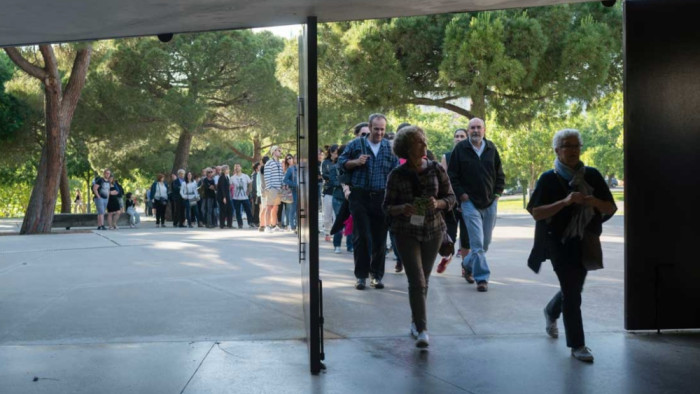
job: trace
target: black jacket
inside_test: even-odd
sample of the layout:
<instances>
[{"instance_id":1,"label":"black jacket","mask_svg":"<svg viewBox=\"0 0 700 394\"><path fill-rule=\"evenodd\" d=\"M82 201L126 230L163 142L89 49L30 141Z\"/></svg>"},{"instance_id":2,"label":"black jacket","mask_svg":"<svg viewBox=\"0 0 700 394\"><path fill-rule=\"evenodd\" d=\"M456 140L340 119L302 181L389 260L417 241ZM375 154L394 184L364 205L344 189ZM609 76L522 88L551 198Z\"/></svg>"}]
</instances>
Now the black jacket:
<instances>
[{"instance_id":1,"label":"black jacket","mask_svg":"<svg viewBox=\"0 0 700 394\"><path fill-rule=\"evenodd\" d=\"M448 168L448 175L458 202L462 194L466 193L476 208L483 209L489 207L495 200L495 194L502 194L505 184L505 178L500 157L497 149L491 141L484 139L486 146L480 158L474 150L469 139L465 139L455 146L450 157Z\"/></svg>"},{"instance_id":2,"label":"black jacket","mask_svg":"<svg viewBox=\"0 0 700 394\"><path fill-rule=\"evenodd\" d=\"M230 182L228 176L222 173L219 178L217 185L217 199L222 202L225 197L227 201L231 199L230 192Z\"/></svg>"}]
</instances>

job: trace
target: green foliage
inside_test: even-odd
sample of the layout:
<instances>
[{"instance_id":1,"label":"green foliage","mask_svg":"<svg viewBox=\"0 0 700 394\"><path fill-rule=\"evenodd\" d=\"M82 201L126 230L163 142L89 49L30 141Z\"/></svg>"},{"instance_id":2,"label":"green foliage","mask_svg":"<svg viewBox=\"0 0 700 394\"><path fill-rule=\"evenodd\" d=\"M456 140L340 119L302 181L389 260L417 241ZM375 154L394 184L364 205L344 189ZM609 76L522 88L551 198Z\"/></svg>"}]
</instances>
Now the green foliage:
<instances>
[{"instance_id":1,"label":"green foliage","mask_svg":"<svg viewBox=\"0 0 700 394\"><path fill-rule=\"evenodd\" d=\"M0 52L0 142L4 142L11 141L17 138L16 134L24 125L24 121L28 115L29 109L26 103L25 103L12 94L8 94L5 90L5 83L11 79L15 70L15 66L4 52Z\"/></svg>"}]
</instances>

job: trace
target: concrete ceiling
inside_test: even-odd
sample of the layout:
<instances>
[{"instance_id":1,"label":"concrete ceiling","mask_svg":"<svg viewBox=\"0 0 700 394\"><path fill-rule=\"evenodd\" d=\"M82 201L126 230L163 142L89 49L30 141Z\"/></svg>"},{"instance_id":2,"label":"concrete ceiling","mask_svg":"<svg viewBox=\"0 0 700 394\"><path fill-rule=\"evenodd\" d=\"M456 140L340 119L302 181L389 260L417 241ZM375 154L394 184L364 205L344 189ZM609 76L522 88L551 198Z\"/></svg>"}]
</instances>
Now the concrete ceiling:
<instances>
[{"instance_id":1,"label":"concrete ceiling","mask_svg":"<svg viewBox=\"0 0 700 394\"><path fill-rule=\"evenodd\" d=\"M326 22L446 13L537 6L586 1L581 0L349 0L3 0L0 6L0 46L7 46L89 40L173 33L264 27L305 23L307 16L316 16L319 22Z\"/></svg>"}]
</instances>

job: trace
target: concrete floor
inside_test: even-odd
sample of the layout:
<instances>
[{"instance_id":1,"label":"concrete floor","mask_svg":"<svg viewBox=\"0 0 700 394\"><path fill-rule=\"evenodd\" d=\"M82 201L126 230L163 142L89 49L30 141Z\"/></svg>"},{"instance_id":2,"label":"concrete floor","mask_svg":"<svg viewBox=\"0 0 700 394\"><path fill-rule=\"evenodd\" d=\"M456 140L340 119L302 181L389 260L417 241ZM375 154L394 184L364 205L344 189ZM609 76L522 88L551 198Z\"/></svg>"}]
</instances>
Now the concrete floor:
<instances>
[{"instance_id":1,"label":"concrete floor","mask_svg":"<svg viewBox=\"0 0 700 394\"><path fill-rule=\"evenodd\" d=\"M49 235L0 237L0 393L345 393L367 391L398 393L515 393L530 392L619 393L696 392L695 376L700 369L700 335L696 332L654 334L623 331L623 244L622 217L613 218L605 227L603 241L607 269L590 273L584 293L583 312L588 344L597 358L593 365L571 359L563 337L555 341L544 335L543 306L557 290L557 280L548 264L538 276L525 267L533 230L530 217L507 214L499 218L489 256L492 274L489 293L479 293L462 279L456 260L445 273L431 276L429 303L430 351L418 351L407 333L410 320L405 275L393 273L393 260L388 258L385 290L354 291L351 254L333 254L330 243L321 242L321 275L324 285L326 371L318 376L310 376L301 302L300 268L296 255L296 238L293 233L262 234L251 230L223 230L157 229L148 220L138 229Z\"/></svg>"}]
</instances>

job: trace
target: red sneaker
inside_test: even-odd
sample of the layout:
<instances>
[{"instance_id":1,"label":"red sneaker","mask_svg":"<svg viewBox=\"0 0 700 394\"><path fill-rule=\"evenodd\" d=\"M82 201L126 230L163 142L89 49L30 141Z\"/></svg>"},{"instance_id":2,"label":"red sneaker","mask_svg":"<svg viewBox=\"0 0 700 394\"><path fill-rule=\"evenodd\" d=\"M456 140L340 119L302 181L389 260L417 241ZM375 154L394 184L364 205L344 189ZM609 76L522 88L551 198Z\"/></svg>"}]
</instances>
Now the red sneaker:
<instances>
[{"instance_id":1,"label":"red sneaker","mask_svg":"<svg viewBox=\"0 0 700 394\"><path fill-rule=\"evenodd\" d=\"M437 273L443 273L446 269L447 265L451 262L452 256L451 254L450 256L442 258L437 267Z\"/></svg>"}]
</instances>

